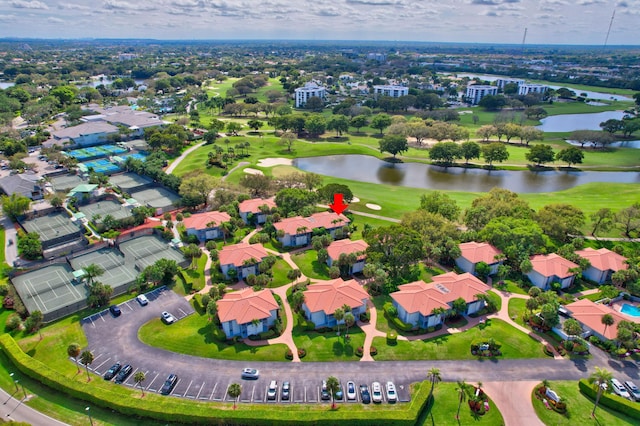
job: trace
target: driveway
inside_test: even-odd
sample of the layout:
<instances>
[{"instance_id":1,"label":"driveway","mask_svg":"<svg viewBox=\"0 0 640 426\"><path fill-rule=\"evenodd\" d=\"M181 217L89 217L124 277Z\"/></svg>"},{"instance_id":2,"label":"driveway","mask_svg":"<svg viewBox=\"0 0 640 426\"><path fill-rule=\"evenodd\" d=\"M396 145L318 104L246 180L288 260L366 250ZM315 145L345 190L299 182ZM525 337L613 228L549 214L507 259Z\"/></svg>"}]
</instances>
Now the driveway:
<instances>
[{"instance_id":1,"label":"driveway","mask_svg":"<svg viewBox=\"0 0 640 426\"><path fill-rule=\"evenodd\" d=\"M13 266L14 262L18 257L17 248L17 235L16 230L11 220L5 216L2 216L1 223L5 231L5 239L4 244L5 260L8 265ZM10 245L9 241L13 241Z\"/></svg>"}]
</instances>

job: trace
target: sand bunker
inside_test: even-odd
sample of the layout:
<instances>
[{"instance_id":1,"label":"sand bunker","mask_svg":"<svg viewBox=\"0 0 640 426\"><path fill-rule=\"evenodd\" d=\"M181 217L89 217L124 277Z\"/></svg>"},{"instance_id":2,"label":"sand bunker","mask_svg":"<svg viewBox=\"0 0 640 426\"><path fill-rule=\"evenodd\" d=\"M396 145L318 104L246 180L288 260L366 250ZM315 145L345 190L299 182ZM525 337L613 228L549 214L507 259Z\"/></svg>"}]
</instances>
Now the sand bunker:
<instances>
[{"instance_id":1,"label":"sand bunker","mask_svg":"<svg viewBox=\"0 0 640 426\"><path fill-rule=\"evenodd\" d=\"M291 159L283 158L267 158L265 159L260 159L258 162L258 166L263 167L271 167L279 165L286 165L290 166L292 165L292 161Z\"/></svg>"},{"instance_id":2,"label":"sand bunker","mask_svg":"<svg viewBox=\"0 0 640 426\"><path fill-rule=\"evenodd\" d=\"M368 203L364 205L366 206L366 207L372 210L381 210L381 206L376 204Z\"/></svg>"},{"instance_id":3,"label":"sand bunker","mask_svg":"<svg viewBox=\"0 0 640 426\"><path fill-rule=\"evenodd\" d=\"M244 173L255 175L264 175L264 173L260 170L255 169L251 168L245 168L244 171Z\"/></svg>"},{"instance_id":4,"label":"sand bunker","mask_svg":"<svg viewBox=\"0 0 640 426\"><path fill-rule=\"evenodd\" d=\"M354 196L351 201L352 203L356 203L360 202L360 199L359 198Z\"/></svg>"}]
</instances>

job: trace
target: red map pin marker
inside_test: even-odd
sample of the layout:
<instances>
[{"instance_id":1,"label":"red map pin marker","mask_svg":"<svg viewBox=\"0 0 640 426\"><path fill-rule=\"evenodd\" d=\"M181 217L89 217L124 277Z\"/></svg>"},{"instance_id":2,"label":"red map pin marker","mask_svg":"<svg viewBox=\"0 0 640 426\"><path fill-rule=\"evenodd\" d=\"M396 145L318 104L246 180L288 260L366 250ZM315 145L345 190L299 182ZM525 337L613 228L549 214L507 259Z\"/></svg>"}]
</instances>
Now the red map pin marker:
<instances>
[{"instance_id":1,"label":"red map pin marker","mask_svg":"<svg viewBox=\"0 0 640 426\"><path fill-rule=\"evenodd\" d=\"M335 213L339 215L340 214L345 210L347 209L348 205L344 203L343 198L343 194L339 193L335 193L334 196L334 200L333 204L328 205Z\"/></svg>"}]
</instances>

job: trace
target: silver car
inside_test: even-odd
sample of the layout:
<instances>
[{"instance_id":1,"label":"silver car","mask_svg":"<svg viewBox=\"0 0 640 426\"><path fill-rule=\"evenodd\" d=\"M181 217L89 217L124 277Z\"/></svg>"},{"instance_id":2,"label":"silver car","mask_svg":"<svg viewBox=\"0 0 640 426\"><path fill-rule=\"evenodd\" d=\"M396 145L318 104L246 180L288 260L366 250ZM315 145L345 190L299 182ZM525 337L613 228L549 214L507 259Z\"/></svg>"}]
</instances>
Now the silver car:
<instances>
[{"instance_id":1,"label":"silver car","mask_svg":"<svg viewBox=\"0 0 640 426\"><path fill-rule=\"evenodd\" d=\"M374 403L381 403L382 401L382 387L380 383L378 382L373 382L371 388L371 398Z\"/></svg>"},{"instance_id":2,"label":"silver car","mask_svg":"<svg viewBox=\"0 0 640 426\"><path fill-rule=\"evenodd\" d=\"M389 380L386 384L386 390L387 400L389 403L393 403L397 402L397 395L395 385L390 381Z\"/></svg>"}]
</instances>

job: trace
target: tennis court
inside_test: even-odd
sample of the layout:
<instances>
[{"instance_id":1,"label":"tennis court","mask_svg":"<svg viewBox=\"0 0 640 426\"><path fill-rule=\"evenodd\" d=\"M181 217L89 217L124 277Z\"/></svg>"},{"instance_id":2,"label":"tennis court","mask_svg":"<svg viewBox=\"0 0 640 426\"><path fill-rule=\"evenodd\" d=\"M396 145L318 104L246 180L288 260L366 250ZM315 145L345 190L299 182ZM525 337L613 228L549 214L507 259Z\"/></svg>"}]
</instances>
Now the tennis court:
<instances>
[{"instance_id":1,"label":"tennis court","mask_svg":"<svg viewBox=\"0 0 640 426\"><path fill-rule=\"evenodd\" d=\"M135 199L140 203L156 209L160 208L165 209L174 205L180 198L178 195L161 187L152 187L154 188L149 188L139 191L130 193L131 197Z\"/></svg>"},{"instance_id":2,"label":"tennis court","mask_svg":"<svg viewBox=\"0 0 640 426\"><path fill-rule=\"evenodd\" d=\"M153 182L150 178L136 174L136 173L127 172L125 173L114 175L109 178L110 183L118 187L122 190L128 192L134 189L140 188L150 184Z\"/></svg>"},{"instance_id":3,"label":"tennis court","mask_svg":"<svg viewBox=\"0 0 640 426\"><path fill-rule=\"evenodd\" d=\"M106 159L100 159L92 161L81 163L85 165L85 167L93 169L94 172L99 173L107 174L114 173L120 170L120 168Z\"/></svg>"},{"instance_id":4,"label":"tennis court","mask_svg":"<svg viewBox=\"0 0 640 426\"><path fill-rule=\"evenodd\" d=\"M174 260L179 264L183 264L186 260L180 251L169 246L166 242L155 236L142 236L119 244L119 248L124 253L128 263L132 260L138 265L139 271L148 266L153 264L158 260L162 258Z\"/></svg>"},{"instance_id":5,"label":"tennis court","mask_svg":"<svg viewBox=\"0 0 640 426\"><path fill-rule=\"evenodd\" d=\"M116 220L120 220L132 216L131 211L123 206L122 204L114 200L105 200L81 206L77 207L88 219L93 221L93 217L96 215L100 215L100 219L94 222L101 223L105 216L109 215L113 216Z\"/></svg>"},{"instance_id":6,"label":"tennis court","mask_svg":"<svg viewBox=\"0 0 640 426\"><path fill-rule=\"evenodd\" d=\"M52 265L17 276L11 279L27 310L31 313L37 310L42 312L46 321L56 319L85 307L88 293L83 284L73 281L72 269L66 264L59 265Z\"/></svg>"},{"instance_id":7,"label":"tennis court","mask_svg":"<svg viewBox=\"0 0 640 426\"><path fill-rule=\"evenodd\" d=\"M130 157L137 160L145 162L147 155L145 154L137 153L133 153L135 154L130 154L121 156L126 162L126 159Z\"/></svg>"},{"instance_id":8,"label":"tennis court","mask_svg":"<svg viewBox=\"0 0 640 426\"><path fill-rule=\"evenodd\" d=\"M127 151L127 150L123 148L113 145L104 145L97 148L101 150L104 152L108 155L117 155L128 152Z\"/></svg>"},{"instance_id":9,"label":"tennis court","mask_svg":"<svg viewBox=\"0 0 640 426\"><path fill-rule=\"evenodd\" d=\"M65 192L65 193L79 185L85 183L79 176L75 175L63 175L61 176L50 177L50 181L54 190L57 192Z\"/></svg>"},{"instance_id":10,"label":"tennis court","mask_svg":"<svg viewBox=\"0 0 640 426\"><path fill-rule=\"evenodd\" d=\"M63 242L72 240L84 233L80 226L70 220L69 216L61 212L57 212L21 222L27 232L34 232L38 233L43 244L43 248L47 248L53 245Z\"/></svg>"},{"instance_id":11,"label":"tennis court","mask_svg":"<svg viewBox=\"0 0 640 426\"><path fill-rule=\"evenodd\" d=\"M75 270L84 269L87 265L94 264L99 265L105 270L104 274L96 278L96 279L104 284L111 286L114 290L114 295L123 293L135 279L138 273L135 269L134 262L127 259L116 249L107 248L103 248L74 258L69 261Z\"/></svg>"}]
</instances>

